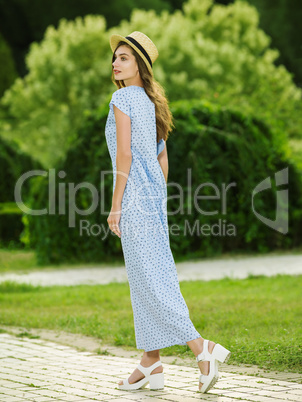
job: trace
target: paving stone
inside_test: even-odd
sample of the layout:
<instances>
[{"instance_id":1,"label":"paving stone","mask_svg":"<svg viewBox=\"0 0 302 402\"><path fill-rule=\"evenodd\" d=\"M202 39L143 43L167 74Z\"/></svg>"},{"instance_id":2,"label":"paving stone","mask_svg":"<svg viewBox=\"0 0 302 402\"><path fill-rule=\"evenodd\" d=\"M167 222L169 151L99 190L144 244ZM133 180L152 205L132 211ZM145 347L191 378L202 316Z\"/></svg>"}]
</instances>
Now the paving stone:
<instances>
[{"instance_id":1,"label":"paving stone","mask_svg":"<svg viewBox=\"0 0 302 402\"><path fill-rule=\"evenodd\" d=\"M302 402L301 401L301 396L296 395L292 394L288 394L287 392L285 393L283 393L273 394L274 398L276 395L276 399L282 399L288 401Z\"/></svg>"},{"instance_id":2,"label":"paving stone","mask_svg":"<svg viewBox=\"0 0 302 402\"><path fill-rule=\"evenodd\" d=\"M2 356L0 370L0 401L10 402L31 401L41 402L56 401L74 402L83 401L175 401L188 402L200 400L220 402L230 402L238 399L259 402L276 402L287 401L300 402L302 393L302 385L288 381L222 372L220 380L206 395L198 392L198 382L199 370L196 368L163 363L165 376L165 390L152 391L148 388L134 391L120 391L117 384L120 379L125 379L137 367L138 359L112 356L100 356L90 352L82 353L70 347L67 354L66 349L57 343L28 338L19 338L13 335L0 333L0 345Z\"/></svg>"},{"instance_id":3,"label":"paving stone","mask_svg":"<svg viewBox=\"0 0 302 402\"><path fill-rule=\"evenodd\" d=\"M288 394L299 395L301 395L302 396L302 389L291 389L287 391ZM302 397L301 398L302 401Z\"/></svg>"},{"instance_id":4,"label":"paving stone","mask_svg":"<svg viewBox=\"0 0 302 402\"><path fill-rule=\"evenodd\" d=\"M184 396L179 395L175 394L171 394L163 397L161 397L161 400L167 401L171 401L175 402L179 401L184 402L184 400L187 402L195 402L198 400L195 398L193 398L189 396L187 396L184 398Z\"/></svg>"},{"instance_id":5,"label":"paving stone","mask_svg":"<svg viewBox=\"0 0 302 402\"><path fill-rule=\"evenodd\" d=\"M17 397L4 395L0 394L0 401L7 402L19 402L23 400Z\"/></svg>"}]
</instances>

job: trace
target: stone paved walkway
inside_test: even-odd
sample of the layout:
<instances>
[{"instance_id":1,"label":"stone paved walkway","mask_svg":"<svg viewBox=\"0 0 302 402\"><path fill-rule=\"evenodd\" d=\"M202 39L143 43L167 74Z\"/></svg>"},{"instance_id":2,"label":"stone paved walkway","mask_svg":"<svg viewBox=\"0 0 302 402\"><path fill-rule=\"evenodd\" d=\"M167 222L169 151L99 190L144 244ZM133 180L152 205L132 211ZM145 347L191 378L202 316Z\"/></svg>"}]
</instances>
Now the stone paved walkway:
<instances>
[{"instance_id":1,"label":"stone paved walkway","mask_svg":"<svg viewBox=\"0 0 302 402\"><path fill-rule=\"evenodd\" d=\"M278 274L302 275L302 254L292 255L270 255L251 257L238 257L218 259L208 259L196 261L188 261L176 264L179 281L194 280L205 280L220 279L226 277L243 279L251 275L259 275L272 276ZM4 273L0 275L0 281L11 280L20 283L30 283L34 285L50 286L55 285L66 286L84 284L107 284L113 282L127 282L127 274L124 266L118 267L103 268L99 267L66 269L35 271L28 273Z\"/></svg>"},{"instance_id":2,"label":"stone paved walkway","mask_svg":"<svg viewBox=\"0 0 302 402\"><path fill-rule=\"evenodd\" d=\"M40 339L21 338L3 332L0 336L0 401L7 402L17 402L34 401L38 402L59 401L112 401L178 401L187 402L201 400L221 402L239 401L238 400L263 402L294 401L302 401L302 383L287 381L236 374L229 372L221 371L221 378L207 394L197 393L199 369L165 363L162 357L165 376L165 390L151 391L149 389L133 391L120 391L117 386L119 379L127 378L137 365L138 359L101 355L89 352L80 352L71 347Z\"/></svg>"}]
</instances>

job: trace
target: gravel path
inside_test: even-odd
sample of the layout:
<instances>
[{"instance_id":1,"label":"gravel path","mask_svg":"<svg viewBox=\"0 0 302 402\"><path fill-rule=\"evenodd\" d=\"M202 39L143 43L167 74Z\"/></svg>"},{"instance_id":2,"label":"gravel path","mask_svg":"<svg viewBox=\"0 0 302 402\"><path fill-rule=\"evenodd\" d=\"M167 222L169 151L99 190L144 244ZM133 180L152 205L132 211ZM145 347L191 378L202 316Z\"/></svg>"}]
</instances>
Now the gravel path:
<instances>
[{"instance_id":1,"label":"gravel path","mask_svg":"<svg viewBox=\"0 0 302 402\"><path fill-rule=\"evenodd\" d=\"M221 279L225 277L243 279L251 275L259 275L272 276L279 274L302 275L302 255L276 255L272 256L266 255L267 256L247 257L241 257L221 259L210 259L195 261L187 261L176 264L179 281L194 280L206 280ZM97 284L107 284L113 282L127 282L127 274L124 266L119 267L114 267L102 268L98 267L65 269L36 271L24 274L18 273L8 273L0 274L0 282L7 280L11 280L20 283L28 283L45 286L59 285L64 286L84 284L92 285Z\"/></svg>"}]
</instances>

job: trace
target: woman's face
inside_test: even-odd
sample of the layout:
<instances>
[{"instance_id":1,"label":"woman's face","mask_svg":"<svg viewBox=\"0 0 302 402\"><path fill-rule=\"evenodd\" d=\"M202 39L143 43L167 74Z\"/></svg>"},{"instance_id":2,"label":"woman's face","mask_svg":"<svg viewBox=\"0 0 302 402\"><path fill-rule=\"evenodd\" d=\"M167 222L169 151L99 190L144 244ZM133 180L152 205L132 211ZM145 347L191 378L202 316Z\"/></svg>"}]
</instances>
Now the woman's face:
<instances>
[{"instance_id":1,"label":"woman's face","mask_svg":"<svg viewBox=\"0 0 302 402\"><path fill-rule=\"evenodd\" d=\"M137 63L135 57L131 52L128 46L122 45L117 48L114 57L114 62L112 63L113 67L115 80L123 80L125 81L135 79L139 75L139 71Z\"/></svg>"}]
</instances>

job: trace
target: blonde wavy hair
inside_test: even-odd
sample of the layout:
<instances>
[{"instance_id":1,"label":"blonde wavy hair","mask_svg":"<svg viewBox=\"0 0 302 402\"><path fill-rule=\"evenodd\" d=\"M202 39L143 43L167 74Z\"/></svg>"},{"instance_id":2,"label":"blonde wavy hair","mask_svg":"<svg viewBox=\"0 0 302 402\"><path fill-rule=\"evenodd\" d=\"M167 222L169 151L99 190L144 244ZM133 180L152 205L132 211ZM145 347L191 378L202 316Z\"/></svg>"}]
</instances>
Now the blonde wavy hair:
<instances>
[{"instance_id":1,"label":"blonde wavy hair","mask_svg":"<svg viewBox=\"0 0 302 402\"><path fill-rule=\"evenodd\" d=\"M144 61L136 51L124 41L120 41L116 47L112 57L112 64L115 59L114 53L122 45L126 45L130 50L133 55L134 55L139 69L139 73L142 80L145 91L155 106L156 121L157 135L157 142L159 142L162 138L165 142L168 138L169 134L175 126L173 120L173 116L170 110L168 105L168 101L163 88L154 78L150 73ZM126 86L123 80L115 80L114 76L113 67L112 65L112 81L119 89Z\"/></svg>"}]
</instances>

